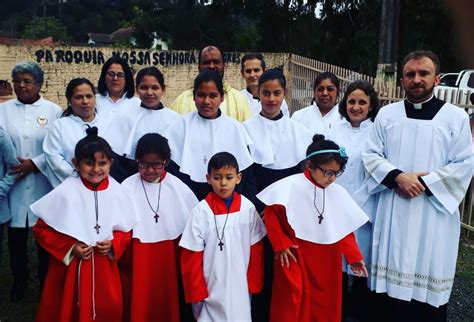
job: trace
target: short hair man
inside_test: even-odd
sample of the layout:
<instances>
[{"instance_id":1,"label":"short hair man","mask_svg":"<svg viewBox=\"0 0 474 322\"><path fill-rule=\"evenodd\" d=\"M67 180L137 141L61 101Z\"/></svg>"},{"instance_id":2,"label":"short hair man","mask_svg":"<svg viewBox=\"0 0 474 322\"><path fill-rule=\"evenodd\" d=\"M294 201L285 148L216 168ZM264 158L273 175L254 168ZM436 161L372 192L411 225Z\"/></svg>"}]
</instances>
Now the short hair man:
<instances>
[{"instance_id":1,"label":"short hair man","mask_svg":"<svg viewBox=\"0 0 474 322\"><path fill-rule=\"evenodd\" d=\"M241 62L241 74L244 79L246 83L246 88L241 90L241 92L247 99L250 107L252 111L253 115L260 113L261 109L260 101L258 95L258 84L260 77L266 69L266 63L262 54L260 53L247 53L242 57ZM289 116L289 112L288 107L286 100L284 100L281 107L283 114Z\"/></svg>"},{"instance_id":2,"label":"short hair man","mask_svg":"<svg viewBox=\"0 0 474 322\"><path fill-rule=\"evenodd\" d=\"M236 119L241 123L251 117L252 113L245 97L237 90L224 81L224 101L220 106L221 111L225 114ZM225 68L223 53L218 47L210 45L202 48L199 53L198 62L198 70L201 71L205 69L216 70L223 79ZM194 105L192 90L190 89L185 91L178 96L175 101L171 104L170 108L181 114L185 114L195 110L195 103Z\"/></svg>"},{"instance_id":3,"label":"short hair man","mask_svg":"<svg viewBox=\"0 0 474 322\"><path fill-rule=\"evenodd\" d=\"M387 295L376 295L382 305L375 306L378 313L392 317L394 321L446 321L447 308L455 273L460 225L458 207L464 196L472 176L473 162L468 116L462 109L440 100L433 95L434 88L439 82L439 59L432 51L420 51L410 52L403 61L401 82L406 92L406 100L385 106L379 113L369 136L363 160L366 169L370 176L367 183L369 192L378 194L378 203L375 214L371 272L371 289Z\"/></svg>"}]
</instances>

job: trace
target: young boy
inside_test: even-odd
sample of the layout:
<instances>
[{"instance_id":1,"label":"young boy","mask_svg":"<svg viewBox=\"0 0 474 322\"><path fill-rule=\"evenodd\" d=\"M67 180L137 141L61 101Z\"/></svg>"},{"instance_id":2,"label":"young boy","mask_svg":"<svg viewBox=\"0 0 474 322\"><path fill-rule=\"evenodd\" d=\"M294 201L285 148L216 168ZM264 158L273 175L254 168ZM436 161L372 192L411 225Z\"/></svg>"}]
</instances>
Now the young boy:
<instances>
[{"instance_id":1,"label":"young boy","mask_svg":"<svg viewBox=\"0 0 474 322\"><path fill-rule=\"evenodd\" d=\"M251 202L234 191L235 187L241 179L236 158L232 154L225 152L215 154L210 160L208 166L207 182L212 186L213 191L192 210L191 217L186 226L179 245L183 248L181 259L183 281L186 302L193 304L193 311L197 321L251 321L250 295L261 291L263 284L263 248L262 239L266 233L263 223Z\"/></svg>"}]
</instances>

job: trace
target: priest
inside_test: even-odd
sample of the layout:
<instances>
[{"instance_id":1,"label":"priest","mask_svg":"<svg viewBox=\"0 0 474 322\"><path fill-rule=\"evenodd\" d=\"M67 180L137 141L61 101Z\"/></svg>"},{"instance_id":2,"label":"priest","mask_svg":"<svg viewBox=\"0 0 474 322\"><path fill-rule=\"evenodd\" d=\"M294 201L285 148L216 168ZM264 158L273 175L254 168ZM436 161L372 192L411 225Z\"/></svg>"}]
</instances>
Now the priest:
<instances>
[{"instance_id":1,"label":"priest","mask_svg":"<svg viewBox=\"0 0 474 322\"><path fill-rule=\"evenodd\" d=\"M370 192L377 195L378 199L373 232L371 289L381 294L377 296L379 302L371 307L393 321L446 321L447 307L454 279L460 230L460 219L458 207L464 196L472 176L473 163L468 115L462 109L438 99L433 95L434 87L439 84L439 59L433 52L420 50L409 53L403 61L401 82L406 92L406 99L383 108L376 118L363 155L363 163L369 175L367 184Z\"/></svg>"}]
</instances>

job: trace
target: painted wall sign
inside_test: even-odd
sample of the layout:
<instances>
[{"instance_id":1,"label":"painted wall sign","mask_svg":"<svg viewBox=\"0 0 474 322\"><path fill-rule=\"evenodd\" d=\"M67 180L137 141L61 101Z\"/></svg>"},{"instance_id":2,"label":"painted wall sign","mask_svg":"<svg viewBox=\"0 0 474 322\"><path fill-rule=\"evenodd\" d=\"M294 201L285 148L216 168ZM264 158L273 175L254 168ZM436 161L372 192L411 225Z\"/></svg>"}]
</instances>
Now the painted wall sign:
<instances>
[{"instance_id":1,"label":"painted wall sign","mask_svg":"<svg viewBox=\"0 0 474 322\"><path fill-rule=\"evenodd\" d=\"M198 61L196 53L192 51L186 52L174 52L165 51L161 52L147 51L125 50L127 51L113 51L111 56L118 56L122 58L132 65L176 65L197 64ZM101 65L109 58L102 51L94 49L88 50L64 50L58 49L56 50L40 49L35 52L36 60L39 63L43 62L48 63L88 64ZM240 64L240 53L224 53L224 63Z\"/></svg>"}]
</instances>

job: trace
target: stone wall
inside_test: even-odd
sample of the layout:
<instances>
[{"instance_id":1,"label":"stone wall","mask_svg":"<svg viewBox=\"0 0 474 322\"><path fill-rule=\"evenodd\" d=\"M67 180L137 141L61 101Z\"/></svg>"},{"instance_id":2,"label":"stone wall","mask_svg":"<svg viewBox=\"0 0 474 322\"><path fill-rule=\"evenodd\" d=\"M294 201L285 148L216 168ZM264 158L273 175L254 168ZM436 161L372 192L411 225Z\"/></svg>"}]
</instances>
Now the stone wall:
<instances>
[{"instance_id":1,"label":"stone wall","mask_svg":"<svg viewBox=\"0 0 474 322\"><path fill-rule=\"evenodd\" d=\"M96 85L100 74L102 64L113 55L119 55L127 60L134 71L147 66L155 66L163 72L167 89L163 102L167 106L184 90L192 87L193 80L197 74L198 51L160 51L150 50L102 47L54 47L32 46L14 46L0 45L0 102L15 97L11 90L11 70L16 63L25 60L33 60L39 63L45 72L45 80L41 92L44 97L57 103L64 108L67 104L64 94L66 85L74 77L87 77ZM244 87L245 83L240 74L240 61L244 53L234 52L224 54L224 59L226 63L225 80L235 88L240 89ZM277 67L283 67L286 75L288 75L288 68L289 54L283 53L264 53L268 68Z\"/></svg>"}]
</instances>

